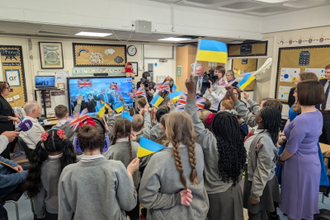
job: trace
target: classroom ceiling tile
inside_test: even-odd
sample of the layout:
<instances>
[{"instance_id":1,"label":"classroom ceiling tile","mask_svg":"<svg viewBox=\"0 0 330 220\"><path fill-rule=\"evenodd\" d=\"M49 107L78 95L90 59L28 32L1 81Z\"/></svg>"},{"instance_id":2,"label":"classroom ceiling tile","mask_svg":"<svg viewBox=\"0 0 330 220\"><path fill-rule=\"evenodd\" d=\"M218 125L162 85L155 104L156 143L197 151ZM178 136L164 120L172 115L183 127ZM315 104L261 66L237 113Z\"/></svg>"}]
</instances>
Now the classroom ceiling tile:
<instances>
[{"instance_id":1,"label":"classroom ceiling tile","mask_svg":"<svg viewBox=\"0 0 330 220\"><path fill-rule=\"evenodd\" d=\"M218 8L221 9L221 8L225 9L242 10L248 10L253 9L257 7L262 7L263 5L259 3L253 2L237 2L235 3L228 4L226 5L222 5L222 6Z\"/></svg>"}]
</instances>

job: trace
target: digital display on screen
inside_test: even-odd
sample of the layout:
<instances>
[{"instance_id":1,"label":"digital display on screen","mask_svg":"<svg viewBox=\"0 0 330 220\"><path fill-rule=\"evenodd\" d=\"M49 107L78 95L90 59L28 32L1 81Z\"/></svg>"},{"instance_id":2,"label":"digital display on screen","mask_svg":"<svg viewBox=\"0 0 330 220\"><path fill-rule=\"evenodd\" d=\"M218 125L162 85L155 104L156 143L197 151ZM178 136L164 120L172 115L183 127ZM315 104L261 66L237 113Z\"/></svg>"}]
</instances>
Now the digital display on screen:
<instances>
[{"instance_id":1,"label":"digital display on screen","mask_svg":"<svg viewBox=\"0 0 330 220\"><path fill-rule=\"evenodd\" d=\"M55 87L55 76L36 76L35 79L35 86L36 88L51 87Z\"/></svg>"},{"instance_id":2,"label":"digital display on screen","mask_svg":"<svg viewBox=\"0 0 330 220\"><path fill-rule=\"evenodd\" d=\"M69 94L70 114L72 114L74 108L77 104L78 96L81 94L83 98L80 111L87 108L89 113L97 112L101 104L101 100L109 104L113 107L115 103L121 102L119 98L122 97L129 108L133 107L133 100L128 93L132 91L133 87L131 78L119 77L115 78L107 77L87 77L85 78L68 78L68 90Z\"/></svg>"}]
</instances>

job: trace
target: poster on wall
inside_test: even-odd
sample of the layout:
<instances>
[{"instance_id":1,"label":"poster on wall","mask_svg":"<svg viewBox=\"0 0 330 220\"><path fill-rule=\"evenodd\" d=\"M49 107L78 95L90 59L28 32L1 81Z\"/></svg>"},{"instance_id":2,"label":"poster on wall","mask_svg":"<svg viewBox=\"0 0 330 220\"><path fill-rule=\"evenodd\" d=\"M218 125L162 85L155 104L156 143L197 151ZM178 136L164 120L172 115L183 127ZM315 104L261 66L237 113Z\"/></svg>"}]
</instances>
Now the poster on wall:
<instances>
[{"instance_id":1,"label":"poster on wall","mask_svg":"<svg viewBox=\"0 0 330 220\"><path fill-rule=\"evenodd\" d=\"M22 48L21 46L11 46L5 45L7 46L0 46L0 68L1 72L0 73L2 81L7 81L10 85L12 90L6 98L9 102L12 107L21 107L25 104L26 100L26 94L25 79L23 63Z\"/></svg>"},{"instance_id":2,"label":"poster on wall","mask_svg":"<svg viewBox=\"0 0 330 220\"><path fill-rule=\"evenodd\" d=\"M63 57L62 44L59 42L39 42L40 59L41 65L41 69L62 69L64 68Z\"/></svg>"},{"instance_id":3,"label":"poster on wall","mask_svg":"<svg viewBox=\"0 0 330 220\"><path fill-rule=\"evenodd\" d=\"M280 99L286 101L287 101L289 96L290 90L293 87L285 86L279 86L278 95L278 99Z\"/></svg>"},{"instance_id":4,"label":"poster on wall","mask_svg":"<svg viewBox=\"0 0 330 220\"><path fill-rule=\"evenodd\" d=\"M295 82L300 72L300 68L281 68L281 71L280 82Z\"/></svg>"},{"instance_id":5,"label":"poster on wall","mask_svg":"<svg viewBox=\"0 0 330 220\"><path fill-rule=\"evenodd\" d=\"M93 44L89 44L73 43L74 67L82 67L105 66L121 66L125 67L127 59L126 54L126 45L115 45Z\"/></svg>"},{"instance_id":6,"label":"poster on wall","mask_svg":"<svg viewBox=\"0 0 330 220\"><path fill-rule=\"evenodd\" d=\"M308 72L312 72L316 74L318 76L319 80L324 79L325 79L325 69L323 68L306 68L305 71Z\"/></svg>"}]
</instances>

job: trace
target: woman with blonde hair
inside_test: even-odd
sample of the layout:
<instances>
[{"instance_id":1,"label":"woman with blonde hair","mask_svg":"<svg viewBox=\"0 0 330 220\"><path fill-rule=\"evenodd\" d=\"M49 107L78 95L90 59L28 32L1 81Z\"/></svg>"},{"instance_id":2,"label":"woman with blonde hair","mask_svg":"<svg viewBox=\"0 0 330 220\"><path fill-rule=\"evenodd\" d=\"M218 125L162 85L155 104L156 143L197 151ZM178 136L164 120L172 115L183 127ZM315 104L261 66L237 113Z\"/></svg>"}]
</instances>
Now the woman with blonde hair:
<instances>
[{"instance_id":1,"label":"woman with blonde hair","mask_svg":"<svg viewBox=\"0 0 330 220\"><path fill-rule=\"evenodd\" d=\"M166 129L166 135L169 143L167 147L159 152L155 153L151 158L146 168L140 184L139 198L142 206L148 209L148 220L165 219L180 220L184 219L195 220L205 219L209 208L209 204L203 178L204 162L203 152L201 146L195 143L194 136L195 136L192 121L187 113L180 111L175 111L168 114L165 121Z\"/></svg>"}]
</instances>

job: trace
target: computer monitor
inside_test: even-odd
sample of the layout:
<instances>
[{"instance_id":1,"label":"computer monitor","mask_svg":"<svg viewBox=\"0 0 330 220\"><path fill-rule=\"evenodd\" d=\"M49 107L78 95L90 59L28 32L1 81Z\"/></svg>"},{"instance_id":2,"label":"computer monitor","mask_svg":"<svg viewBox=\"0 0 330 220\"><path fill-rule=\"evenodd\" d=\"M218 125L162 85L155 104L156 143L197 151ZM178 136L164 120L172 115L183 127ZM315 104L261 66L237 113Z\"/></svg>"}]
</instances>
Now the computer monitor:
<instances>
[{"instance_id":1,"label":"computer monitor","mask_svg":"<svg viewBox=\"0 0 330 220\"><path fill-rule=\"evenodd\" d=\"M54 87L55 89L55 76L35 76L35 87L38 88L50 88Z\"/></svg>"}]
</instances>

